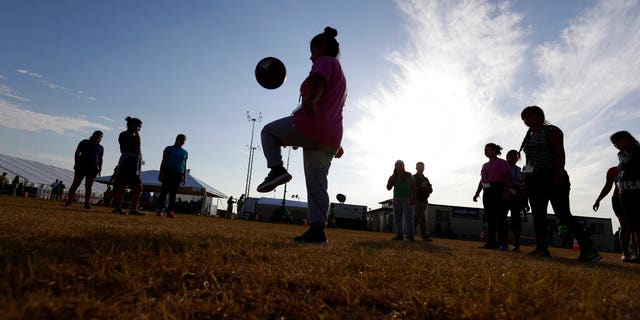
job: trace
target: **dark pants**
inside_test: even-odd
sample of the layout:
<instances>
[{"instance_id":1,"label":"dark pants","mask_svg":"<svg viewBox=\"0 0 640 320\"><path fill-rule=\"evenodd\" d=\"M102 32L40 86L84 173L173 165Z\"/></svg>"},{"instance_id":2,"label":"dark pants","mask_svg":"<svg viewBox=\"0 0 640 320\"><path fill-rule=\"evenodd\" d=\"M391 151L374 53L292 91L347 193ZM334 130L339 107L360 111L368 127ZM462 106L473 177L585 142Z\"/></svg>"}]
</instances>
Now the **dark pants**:
<instances>
[{"instance_id":1,"label":"dark pants","mask_svg":"<svg viewBox=\"0 0 640 320\"><path fill-rule=\"evenodd\" d=\"M620 195L620 200L623 211L624 221L625 219L625 224L629 227L631 231L638 232L640 231L640 190L621 190Z\"/></svg>"},{"instance_id":2,"label":"dark pants","mask_svg":"<svg viewBox=\"0 0 640 320\"><path fill-rule=\"evenodd\" d=\"M159 204L161 208L165 208L167 193L169 196L169 202L166 207L168 212L174 210L177 191L182 181L183 174L175 172L169 171L164 171L163 174L163 179L161 187L161 193L159 199Z\"/></svg>"},{"instance_id":3,"label":"dark pants","mask_svg":"<svg viewBox=\"0 0 640 320\"><path fill-rule=\"evenodd\" d=\"M491 245L496 244L496 231L498 234L498 240L500 245L506 246L508 242L507 205L501 200L504 193L505 187L504 183L500 182L491 182L489 187L483 189L483 205L485 209L485 216L487 221L488 227L487 243Z\"/></svg>"},{"instance_id":4,"label":"dark pants","mask_svg":"<svg viewBox=\"0 0 640 320\"><path fill-rule=\"evenodd\" d=\"M548 235L547 212L549 201L560 225L565 225L576 238L582 251L587 252L592 251L592 240L590 235L571 214L569 200L570 186L568 182L569 178L565 170L564 174L568 184L564 187L556 187L554 181L554 170L543 170L534 172L527 177L529 199L534 220L534 225L537 247L539 249L548 249Z\"/></svg>"}]
</instances>

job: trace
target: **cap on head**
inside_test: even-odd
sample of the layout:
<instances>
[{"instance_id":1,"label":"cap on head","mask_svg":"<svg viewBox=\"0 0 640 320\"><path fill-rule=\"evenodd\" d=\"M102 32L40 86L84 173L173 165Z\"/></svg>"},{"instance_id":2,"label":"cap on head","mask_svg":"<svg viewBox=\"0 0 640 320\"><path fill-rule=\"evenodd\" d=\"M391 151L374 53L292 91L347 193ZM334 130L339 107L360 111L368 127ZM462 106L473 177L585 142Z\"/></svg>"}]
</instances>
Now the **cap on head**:
<instances>
[{"instance_id":1,"label":"cap on head","mask_svg":"<svg viewBox=\"0 0 640 320\"><path fill-rule=\"evenodd\" d=\"M397 160L395 163L395 165L404 165L404 162L401 160Z\"/></svg>"}]
</instances>

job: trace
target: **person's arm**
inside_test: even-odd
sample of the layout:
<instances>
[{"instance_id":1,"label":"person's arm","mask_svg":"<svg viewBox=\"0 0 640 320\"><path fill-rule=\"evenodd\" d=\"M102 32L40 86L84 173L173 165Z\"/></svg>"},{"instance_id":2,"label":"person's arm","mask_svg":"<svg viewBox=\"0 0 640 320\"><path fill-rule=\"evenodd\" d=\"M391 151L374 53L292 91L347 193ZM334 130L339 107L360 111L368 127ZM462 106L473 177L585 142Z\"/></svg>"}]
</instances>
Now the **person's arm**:
<instances>
[{"instance_id":1,"label":"person's arm","mask_svg":"<svg viewBox=\"0 0 640 320\"><path fill-rule=\"evenodd\" d=\"M594 211L598 211L600 203L601 200L611 191L614 181L613 177L608 176L607 174L605 184L602 189L594 204L593 205L593 209Z\"/></svg>"},{"instance_id":2,"label":"person's arm","mask_svg":"<svg viewBox=\"0 0 640 320\"><path fill-rule=\"evenodd\" d=\"M168 151L165 149L163 152L163 156L160 167L159 175L158 180L161 181L163 180L163 177L167 159L168 155Z\"/></svg>"},{"instance_id":3,"label":"person's arm","mask_svg":"<svg viewBox=\"0 0 640 320\"><path fill-rule=\"evenodd\" d=\"M322 95L324 91L326 84L326 80L318 73L314 73L310 75L308 80L310 88L309 94L304 99L302 102L302 107L305 111L310 117L314 117L316 113L316 104Z\"/></svg>"},{"instance_id":4,"label":"person's arm","mask_svg":"<svg viewBox=\"0 0 640 320\"><path fill-rule=\"evenodd\" d=\"M483 189L482 182L480 181L477 186L477 189L473 197L473 201L476 202L478 201L478 196L479 198L480 193L482 190Z\"/></svg>"},{"instance_id":5,"label":"person's arm","mask_svg":"<svg viewBox=\"0 0 640 320\"><path fill-rule=\"evenodd\" d=\"M565 152L563 142L563 132L559 129L550 132L549 137L550 142L553 154L554 154L555 170L554 181L557 186L564 186L568 184L568 182L564 174L564 171L566 160Z\"/></svg>"},{"instance_id":6,"label":"person's arm","mask_svg":"<svg viewBox=\"0 0 640 320\"><path fill-rule=\"evenodd\" d=\"M185 159L185 170L182 176L182 185L185 185L186 183L187 167L187 160L189 159Z\"/></svg>"},{"instance_id":7,"label":"person's arm","mask_svg":"<svg viewBox=\"0 0 640 320\"><path fill-rule=\"evenodd\" d=\"M101 172L103 163L103 155L104 151L103 149L99 156L98 163L98 176L101 176Z\"/></svg>"},{"instance_id":8,"label":"person's arm","mask_svg":"<svg viewBox=\"0 0 640 320\"><path fill-rule=\"evenodd\" d=\"M411 193L411 204L415 204L416 202L416 194L417 190L416 186L415 181L410 173L407 173L408 177L409 181L410 179Z\"/></svg>"},{"instance_id":9,"label":"person's arm","mask_svg":"<svg viewBox=\"0 0 640 320\"><path fill-rule=\"evenodd\" d=\"M391 190L393 188L395 180L396 174L395 170L394 173L389 177L387 185L387 190Z\"/></svg>"},{"instance_id":10,"label":"person's arm","mask_svg":"<svg viewBox=\"0 0 640 320\"><path fill-rule=\"evenodd\" d=\"M74 156L74 170L80 164L81 160L81 150L82 142L80 142L77 147Z\"/></svg>"}]
</instances>

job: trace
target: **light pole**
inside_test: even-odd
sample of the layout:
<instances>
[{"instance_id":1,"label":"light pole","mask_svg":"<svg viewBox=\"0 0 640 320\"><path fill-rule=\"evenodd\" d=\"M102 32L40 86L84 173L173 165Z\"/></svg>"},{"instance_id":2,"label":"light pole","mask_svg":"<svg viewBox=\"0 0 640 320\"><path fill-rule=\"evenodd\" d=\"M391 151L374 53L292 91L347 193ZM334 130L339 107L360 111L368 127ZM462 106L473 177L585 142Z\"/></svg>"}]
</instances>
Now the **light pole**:
<instances>
[{"instance_id":1,"label":"light pole","mask_svg":"<svg viewBox=\"0 0 640 320\"><path fill-rule=\"evenodd\" d=\"M245 186L245 199L249 199L252 170L254 152L257 147L253 147L253 141L255 125L256 121L260 122L262 120L262 116L261 112L257 117L252 117L247 110L247 120L252 122L252 127L250 144L249 149L249 158L247 172L247 176Z\"/></svg>"}]
</instances>

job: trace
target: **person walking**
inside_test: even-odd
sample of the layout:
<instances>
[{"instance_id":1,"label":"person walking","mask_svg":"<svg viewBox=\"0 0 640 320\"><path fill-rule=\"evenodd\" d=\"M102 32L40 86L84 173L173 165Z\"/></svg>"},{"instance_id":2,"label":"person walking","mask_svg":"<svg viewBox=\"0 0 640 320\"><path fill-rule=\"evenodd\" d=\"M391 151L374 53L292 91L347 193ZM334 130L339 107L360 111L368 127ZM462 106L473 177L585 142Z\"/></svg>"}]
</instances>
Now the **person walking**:
<instances>
[{"instance_id":1,"label":"person walking","mask_svg":"<svg viewBox=\"0 0 640 320\"><path fill-rule=\"evenodd\" d=\"M424 174L424 162L418 162L416 165L416 174L413 175L414 182L416 187L416 191L414 211L415 216L414 217L415 224L414 225L414 230L419 229L423 241L432 241L432 240L428 233L426 211L428 207L428 198L433 191L432 186L428 178Z\"/></svg>"},{"instance_id":2,"label":"person walking","mask_svg":"<svg viewBox=\"0 0 640 320\"><path fill-rule=\"evenodd\" d=\"M114 197L114 208L112 213L125 214L121 209L124 191L128 185L131 189L131 199L129 215L140 216L145 216L138 209L141 190L142 190L141 171L142 160L141 151L141 141L139 133L142 126L142 121L137 118L128 117L126 119L127 130L120 133L118 140L121 154L114 175L114 184L115 188Z\"/></svg>"},{"instance_id":3,"label":"person walking","mask_svg":"<svg viewBox=\"0 0 640 320\"><path fill-rule=\"evenodd\" d=\"M160 169L158 180L161 181L161 192L158 201L158 208L155 216L161 216L164 211L168 218L175 218L175 201L178 190L181 184L185 184L186 180L186 170L187 166L188 152L182 148L186 141L186 136L183 134L177 134L174 145L168 146L164 149ZM168 205L167 202L167 195L169 195Z\"/></svg>"},{"instance_id":4,"label":"person walking","mask_svg":"<svg viewBox=\"0 0 640 320\"><path fill-rule=\"evenodd\" d=\"M521 146L526 156L526 164L523 170L524 174L522 189L529 199L533 216L536 241L536 248L528 254L540 257L547 257L551 255L548 249L547 212L548 206L550 202L560 225L565 225L578 241L580 249L579 261L588 262L596 262L602 258L593 247L593 242L590 235L571 214L569 197L570 189L569 175L565 169L565 154L563 138L563 132L557 127L546 122L544 112L539 106L527 106L521 113L521 118L528 129Z\"/></svg>"},{"instance_id":5,"label":"person walking","mask_svg":"<svg viewBox=\"0 0 640 320\"><path fill-rule=\"evenodd\" d=\"M83 179L85 180L84 209L91 209L90 203L92 191L92 187L95 179L101 173L104 150L100 143L103 137L103 132L99 131L94 131L90 138L82 140L78 145L74 155L75 164L74 165L74 179L70 187L67 200L65 204L66 207L71 206L72 202L75 197L76 191Z\"/></svg>"},{"instance_id":6,"label":"person walking","mask_svg":"<svg viewBox=\"0 0 640 320\"><path fill-rule=\"evenodd\" d=\"M502 147L494 143L488 143L484 149L484 154L490 160L482 165L481 174L481 178L472 201L477 202L481 191L483 192L483 205L485 209L485 215L487 222L487 241L479 248L490 249L499 249L503 251L508 251L507 203L509 198L510 177L509 164L504 160L497 157L501 154Z\"/></svg>"},{"instance_id":7,"label":"person walking","mask_svg":"<svg viewBox=\"0 0 640 320\"><path fill-rule=\"evenodd\" d=\"M620 226L619 239L622 251L622 262L634 263L635 262L640 262L640 258L638 257L637 234L638 233L630 231L632 230L625 217L620 199L620 192L617 183L620 173L620 169L616 166L607 169L605 180L605 183L601 191L593 205L593 211L598 212L600 205L600 201L610 192L613 186L614 190L611 199L612 206L614 213L618 219ZM630 244L633 244L634 251L630 252Z\"/></svg>"},{"instance_id":8,"label":"person walking","mask_svg":"<svg viewBox=\"0 0 640 320\"><path fill-rule=\"evenodd\" d=\"M629 229L632 238L637 236L637 233L640 228L640 142L627 131L618 131L611 136L610 139L614 146L619 150L618 154L619 162L618 167L620 172L617 181L620 194L620 201L622 208L624 220ZM627 243L622 246L628 245Z\"/></svg>"},{"instance_id":9,"label":"person walking","mask_svg":"<svg viewBox=\"0 0 640 320\"><path fill-rule=\"evenodd\" d=\"M396 160L394 167L394 172L389 178L387 184L387 190L393 189L393 210L396 229L396 237L392 240L403 240L404 233L403 226L403 220L406 229L407 239L414 242L414 210L413 206L416 201L416 186L413 177L409 172L405 171L404 162L401 160Z\"/></svg>"},{"instance_id":10,"label":"person walking","mask_svg":"<svg viewBox=\"0 0 640 320\"><path fill-rule=\"evenodd\" d=\"M339 54L339 44L336 40L337 30L327 26L324 32L313 37L310 44L312 66L309 75L301 85L301 103L298 109L294 110L293 115L271 122L264 127L261 134L263 151L270 171L267 177L257 188L257 192L266 193L287 182L292 178L283 165L281 150L282 146L302 147L307 194L310 227L304 234L293 239L298 242L328 243L325 232L328 216L329 207L328 184L327 177L333 157L339 158L342 153L340 147L343 133L342 113L347 93L346 80L340 63L337 58Z\"/></svg>"}]
</instances>

